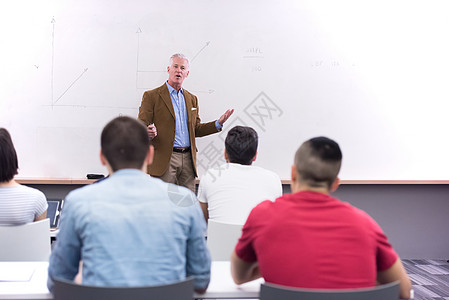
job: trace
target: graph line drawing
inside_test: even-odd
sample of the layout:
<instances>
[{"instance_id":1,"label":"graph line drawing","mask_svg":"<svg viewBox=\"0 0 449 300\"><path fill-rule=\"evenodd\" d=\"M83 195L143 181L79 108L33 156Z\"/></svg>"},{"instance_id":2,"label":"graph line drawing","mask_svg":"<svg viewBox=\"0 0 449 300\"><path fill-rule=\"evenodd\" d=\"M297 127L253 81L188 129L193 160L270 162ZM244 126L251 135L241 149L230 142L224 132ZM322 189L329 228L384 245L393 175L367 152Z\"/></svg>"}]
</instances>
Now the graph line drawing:
<instances>
[{"instance_id":1,"label":"graph line drawing","mask_svg":"<svg viewBox=\"0 0 449 300\"><path fill-rule=\"evenodd\" d=\"M141 73L164 73L167 71L165 70L141 70L140 67L140 49L141 39L141 35L143 32L141 28L139 26L136 32L137 36L137 66L136 71L137 69L136 82L136 86L138 89L138 74Z\"/></svg>"},{"instance_id":2,"label":"graph line drawing","mask_svg":"<svg viewBox=\"0 0 449 300\"><path fill-rule=\"evenodd\" d=\"M140 36L142 32L141 28L139 26L136 32L137 36L137 50L138 48L137 55L137 72L139 72L139 64L140 48Z\"/></svg>"},{"instance_id":3,"label":"graph line drawing","mask_svg":"<svg viewBox=\"0 0 449 300\"><path fill-rule=\"evenodd\" d=\"M85 68L83 72L72 82L69 86L58 98L54 103L55 104L66 94L79 79L88 71L88 68Z\"/></svg>"},{"instance_id":4,"label":"graph line drawing","mask_svg":"<svg viewBox=\"0 0 449 300\"><path fill-rule=\"evenodd\" d=\"M198 51L196 55L194 55L190 62L193 62L204 49L209 46L210 42L211 41L207 41L205 45Z\"/></svg>"},{"instance_id":5,"label":"graph line drawing","mask_svg":"<svg viewBox=\"0 0 449 300\"><path fill-rule=\"evenodd\" d=\"M54 97L54 66L55 48L55 24L56 22L54 17L53 16L51 21L52 25L52 53L51 72L51 99L53 105Z\"/></svg>"},{"instance_id":6,"label":"graph line drawing","mask_svg":"<svg viewBox=\"0 0 449 300\"><path fill-rule=\"evenodd\" d=\"M138 79L139 65L140 47L140 36L142 32L141 28L139 26L136 32L137 36L137 55L136 60L137 58L136 65L136 88L138 88Z\"/></svg>"},{"instance_id":7,"label":"graph line drawing","mask_svg":"<svg viewBox=\"0 0 449 300\"><path fill-rule=\"evenodd\" d=\"M215 90L210 89L208 90L188 90L194 93L206 93L211 94L215 92Z\"/></svg>"},{"instance_id":8,"label":"graph line drawing","mask_svg":"<svg viewBox=\"0 0 449 300\"><path fill-rule=\"evenodd\" d=\"M84 109L111 109L130 110L134 112L135 112L136 108L136 107L115 106L93 105L89 105L75 104L77 105L71 104L66 104L68 105L63 104L59 104L57 105L41 105L44 107L49 107L54 108L55 106L58 107L66 107Z\"/></svg>"},{"instance_id":9,"label":"graph line drawing","mask_svg":"<svg viewBox=\"0 0 449 300\"><path fill-rule=\"evenodd\" d=\"M55 46L56 28L56 21L54 15L51 20L52 27L51 44L51 79L50 77L51 83L51 106L55 106L58 101L74 86L76 82L78 82L88 70L88 68L84 68L83 72L73 81L59 97L55 100L55 86L54 82L55 76L54 77L55 61L55 52L56 44ZM39 68L39 64L34 66L38 69Z\"/></svg>"},{"instance_id":10,"label":"graph line drawing","mask_svg":"<svg viewBox=\"0 0 449 300\"><path fill-rule=\"evenodd\" d=\"M149 45L146 39L150 39L150 37L147 33L144 26L143 28L140 24L136 24L134 33L136 34L136 52L137 52L135 57L136 61L136 89L143 89L147 90L152 88L147 84L152 81L156 78L159 78L168 71L165 69L161 69L159 64L155 67L150 66L154 60L149 60L148 57L149 53L146 51L146 47ZM196 51L195 55L191 56L190 62L191 64L204 52L207 47L211 45L211 40L203 42L202 46ZM200 88L197 90L191 90L191 92L198 93L207 94L211 94L215 92L215 89Z\"/></svg>"}]
</instances>

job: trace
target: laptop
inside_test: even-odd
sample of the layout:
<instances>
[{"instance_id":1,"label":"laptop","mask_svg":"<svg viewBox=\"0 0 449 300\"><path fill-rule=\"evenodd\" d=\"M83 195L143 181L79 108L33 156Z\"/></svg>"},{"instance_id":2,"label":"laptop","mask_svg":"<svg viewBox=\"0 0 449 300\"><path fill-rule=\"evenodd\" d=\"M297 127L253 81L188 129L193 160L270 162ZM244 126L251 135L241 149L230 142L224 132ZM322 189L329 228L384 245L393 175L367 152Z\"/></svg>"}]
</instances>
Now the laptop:
<instances>
[{"instance_id":1,"label":"laptop","mask_svg":"<svg viewBox=\"0 0 449 300\"><path fill-rule=\"evenodd\" d=\"M50 220L50 228L53 229L57 229L59 225L60 214L63 204L63 199L47 199L48 206L47 211L47 216Z\"/></svg>"}]
</instances>

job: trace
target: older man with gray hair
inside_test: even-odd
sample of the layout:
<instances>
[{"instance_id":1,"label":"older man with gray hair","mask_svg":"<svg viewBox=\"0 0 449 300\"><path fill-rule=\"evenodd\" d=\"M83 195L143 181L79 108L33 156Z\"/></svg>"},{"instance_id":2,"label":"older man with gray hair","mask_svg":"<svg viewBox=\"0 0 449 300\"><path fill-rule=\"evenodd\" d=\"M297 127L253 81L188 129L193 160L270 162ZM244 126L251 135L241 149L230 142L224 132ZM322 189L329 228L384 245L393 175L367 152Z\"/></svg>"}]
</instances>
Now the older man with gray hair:
<instances>
[{"instance_id":1,"label":"older man with gray hair","mask_svg":"<svg viewBox=\"0 0 449 300\"><path fill-rule=\"evenodd\" d=\"M197 97L181 87L189 72L189 60L182 54L175 54L171 56L167 70L169 78L162 86L144 93L139 112L138 118L144 122L155 149L154 158L154 163L148 167L148 173L165 181L183 186L195 191L195 177L197 177L196 158L196 147L195 138L204 136L221 131L223 125L234 111L229 108L218 120L202 124L199 115L199 107Z\"/></svg>"}]
</instances>

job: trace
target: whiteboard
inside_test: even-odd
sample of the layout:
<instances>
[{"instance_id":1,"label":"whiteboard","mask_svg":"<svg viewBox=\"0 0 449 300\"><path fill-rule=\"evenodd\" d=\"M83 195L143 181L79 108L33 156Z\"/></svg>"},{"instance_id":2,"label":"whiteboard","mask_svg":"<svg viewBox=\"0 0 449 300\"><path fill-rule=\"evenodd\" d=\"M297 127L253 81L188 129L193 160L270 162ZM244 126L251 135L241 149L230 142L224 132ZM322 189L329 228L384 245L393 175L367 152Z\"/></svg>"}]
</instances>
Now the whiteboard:
<instances>
[{"instance_id":1,"label":"whiteboard","mask_svg":"<svg viewBox=\"0 0 449 300\"><path fill-rule=\"evenodd\" d=\"M449 96L449 22L447 1L385 1L319 0L303 1L231 0L227 1L105 0L20 0L2 3L0 10L0 32L2 39L0 62L0 125L11 132L18 153L21 177L84 178L87 173L107 173L98 158L101 130L108 121L119 115L137 116L143 92L161 85L167 78L166 68L170 54L181 52L191 58L190 74L183 87L198 96L202 121L215 121L228 107L236 110L221 133L198 139L198 165L200 176L206 169L223 163L224 139L228 130L235 125L252 126L259 134L259 150L256 164L275 171L284 179L289 179L294 153L302 141L323 134L340 143L344 155L341 179L350 180L447 180L449 142L446 136L448 125L447 111Z\"/></svg>"}]
</instances>

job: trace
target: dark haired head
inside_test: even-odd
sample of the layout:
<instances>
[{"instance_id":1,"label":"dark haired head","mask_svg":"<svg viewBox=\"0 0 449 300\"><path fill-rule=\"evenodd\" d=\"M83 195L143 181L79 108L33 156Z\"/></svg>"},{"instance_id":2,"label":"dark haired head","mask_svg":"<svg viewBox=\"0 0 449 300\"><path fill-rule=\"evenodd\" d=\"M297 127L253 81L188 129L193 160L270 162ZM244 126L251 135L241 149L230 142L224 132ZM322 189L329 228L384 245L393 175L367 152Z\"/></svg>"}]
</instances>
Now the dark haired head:
<instances>
[{"instance_id":1,"label":"dark haired head","mask_svg":"<svg viewBox=\"0 0 449 300\"><path fill-rule=\"evenodd\" d=\"M11 181L18 172L18 161L16 152L10 135L8 131L4 128L0 128L0 182L7 182Z\"/></svg>"},{"instance_id":2,"label":"dark haired head","mask_svg":"<svg viewBox=\"0 0 449 300\"><path fill-rule=\"evenodd\" d=\"M302 144L295 154L295 167L299 180L311 187L325 187L330 189L337 177L340 170L342 158L342 154L338 144L334 141L325 137L317 137L309 140Z\"/></svg>"},{"instance_id":3,"label":"dark haired head","mask_svg":"<svg viewBox=\"0 0 449 300\"><path fill-rule=\"evenodd\" d=\"M254 129L250 127L240 126L234 126L228 133L225 142L225 149L229 162L234 163L245 165L251 165L254 158L257 152L258 142L258 137L257 133Z\"/></svg>"},{"instance_id":4,"label":"dark haired head","mask_svg":"<svg viewBox=\"0 0 449 300\"><path fill-rule=\"evenodd\" d=\"M104 128L101 135L101 144L102 152L114 172L115 171L126 168L141 169L149 150L150 142L146 128L140 121L126 116L122 116L114 119L107 124Z\"/></svg>"}]
</instances>

